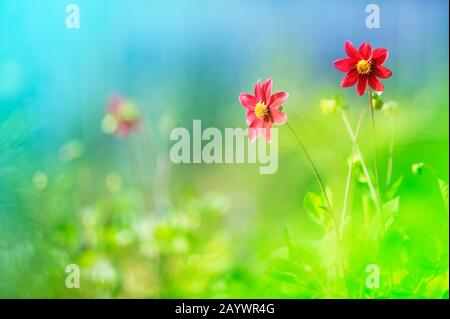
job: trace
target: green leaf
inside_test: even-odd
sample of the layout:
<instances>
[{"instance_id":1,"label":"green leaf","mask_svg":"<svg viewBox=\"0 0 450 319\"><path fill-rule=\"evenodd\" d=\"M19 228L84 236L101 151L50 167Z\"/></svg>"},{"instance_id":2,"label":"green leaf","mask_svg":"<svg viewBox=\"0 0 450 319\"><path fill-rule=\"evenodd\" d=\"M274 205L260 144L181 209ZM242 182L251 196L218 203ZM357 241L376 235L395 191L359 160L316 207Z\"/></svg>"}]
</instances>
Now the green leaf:
<instances>
[{"instance_id":1,"label":"green leaf","mask_svg":"<svg viewBox=\"0 0 450 319\"><path fill-rule=\"evenodd\" d=\"M444 181L442 179L438 178L438 182L442 198L446 207L449 208L449 189L448 184Z\"/></svg>"},{"instance_id":2,"label":"green leaf","mask_svg":"<svg viewBox=\"0 0 450 319\"><path fill-rule=\"evenodd\" d=\"M321 196L318 195L312 192L308 192L304 198L303 204L305 209L309 214L311 219L312 219L320 225L325 227L326 225L325 221L326 221L327 206Z\"/></svg>"},{"instance_id":3,"label":"green leaf","mask_svg":"<svg viewBox=\"0 0 450 319\"><path fill-rule=\"evenodd\" d=\"M385 196L387 200L390 200L397 196L398 192L399 189L403 181L403 176L400 176L395 182L391 184L388 191L387 191Z\"/></svg>"},{"instance_id":4,"label":"green leaf","mask_svg":"<svg viewBox=\"0 0 450 319\"><path fill-rule=\"evenodd\" d=\"M405 234L399 231L393 230L386 233L381 242L380 251L380 261L385 265L390 267L394 267L400 263L402 263L404 259L402 258L408 258L407 241L405 238Z\"/></svg>"},{"instance_id":5,"label":"green leaf","mask_svg":"<svg viewBox=\"0 0 450 319\"><path fill-rule=\"evenodd\" d=\"M429 277L435 275L436 273L437 268L435 262L424 256L418 256L411 258L408 262L407 267L411 274L417 277Z\"/></svg>"},{"instance_id":6,"label":"green leaf","mask_svg":"<svg viewBox=\"0 0 450 319\"><path fill-rule=\"evenodd\" d=\"M336 236L335 232L328 232L321 240L318 246L318 252L321 262L327 269L336 265L339 258L339 249L338 240Z\"/></svg>"},{"instance_id":7,"label":"green leaf","mask_svg":"<svg viewBox=\"0 0 450 319\"><path fill-rule=\"evenodd\" d=\"M383 204L384 222L384 227L385 231L391 226L399 210L399 196L398 196L393 199Z\"/></svg>"},{"instance_id":8,"label":"green leaf","mask_svg":"<svg viewBox=\"0 0 450 319\"><path fill-rule=\"evenodd\" d=\"M272 273L271 276L274 280L280 281L292 284L296 284L298 283L298 279L296 275L291 273Z\"/></svg>"},{"instance_id":9,"label":"green leaf","mask_svg":"<svg viewBox=\"0 0 450 319\"><path fill-rule=\"evenodd\" d=\"M399 208L399 196L398 196L393 199L383 204L383 211L387 214L393 214L398 212Z\"/></svg>"}]
</instances>

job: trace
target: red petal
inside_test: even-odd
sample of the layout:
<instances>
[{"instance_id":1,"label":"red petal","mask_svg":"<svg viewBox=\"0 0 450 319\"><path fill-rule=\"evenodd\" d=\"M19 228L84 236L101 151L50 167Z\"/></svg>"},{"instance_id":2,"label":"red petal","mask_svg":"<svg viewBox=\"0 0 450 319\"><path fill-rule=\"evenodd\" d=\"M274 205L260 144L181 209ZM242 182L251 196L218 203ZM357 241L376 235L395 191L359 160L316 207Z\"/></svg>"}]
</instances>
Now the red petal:
<instances>
[{"instance_id":1,"label":"red petal","mask_svg":"<svg viewBox=\"0 0 450 319\"><path fill-rule=\"evenodd\" d=\"M246 119L247 125L250 125L256 118L256 116L254 110L251 110L247 109L246 115Z\"/></svg>"},{"instance_id":2,"label":"red petal","mask_svg":"<svg viewBox=\"0 0 450 319\"><path fill-rule=\"evenodd\" d=\"M266 140L270 143L271 143L271 128L267 128L265 129L266 133L265 131L266 135L265 133Z\"/></svg>"},{"instance_id":3,"label":"red petal","mask_svg":"<svg viewBox=\"0 0 450 319\"><path fill-rule=\"evenodd\" d=\"M360 54L353 45L350 41L346 41L344 47L347 54L351 59L357 60L361 60L362 58Z\"/></svg>"},{"instance_id":4,"label":"red petal","mask_svg":"<svg viewBox=\"0 0 450 319\"><path fill-rule=\"evenodd\" d=\"M358 81L357 88L356 88L358 95L362 96L363 95L365 94L366 90L367 83L368 81L368 77L366 76L361 76Z\"/></svg>"},{"instance_id":5,"label":"red petal","mask_svg":"<svg viewBox=\"0 0 450 319\"><path fill-rule=\"evenodd\" d=\"M356 84L358 80L359 76L359 75L356 69L354 69L346 74L341 83L341 86L345 88L346 87L350 87Z\"/></svg>"},{"instance_id":6,"label":"red petal","mask_svg":"<svg viewBox=\"0 0 450 319\"><path fill-rule=\"evenodd\" d=\"M258 133L258 129L252 128L249 127L248 132L248 139L250 142L254 142L256 140Z\"/></svg>"},{"instance_id":7,"label":"red petal","mask_svg":"<svg viewBox=\"0 0 450 319\"><path fill-rule=\"evenodd\" d=\"M277 92L272 95L270 100L269 107L272 110L278 110L279 107L282 106L287 99L289 95L287 92Z\"/></svg>"},{"instance_id":8,"label":"red petal","mask_svg":"<svg viewBox=\"0 0 450 319\"><path fill-rule=\"evenodd\" d=\"M384 87L380 80L378 80L376 76L372 75L373 76L369 76L369 84L371 88L378 92L382 92L384 91Z\"/></svg>"},{"instance_id":9,"label":"red petal","mask_svg":"<svg viewBox=\"0 0 450 319\"><path fill-rule=\"evenodd\" d=\"M270 133L272 130L272 124L270 123L266 123L266 128L265 126L266 134L266 139L268 143L269 141L269 144L272 140L272 136L271 138Z\"/></svg>"},{"instance_id":10,"label":"red petal","mask_svg":"<svg viewBox=\"0 0 450 319\"><path fill-rule=\"evenodd\" d=\"M268 143L269 142L270 144L271 140L271 128L272 124L270 122L266 122L264 125L265 137Z\"/></svg>"},{"instance_id":11,"label":"red petal","mask_svg":"<svg viewBox=\"0 0 450 319\"><path fill-rule=\"evenodd\" d=\"M241 93L239 97L239 102L240 100L241 105L249 109L253 109L256 104L258 101L252 95L244 93Z\"/></svg>"},{"instance_id":12,"label":"red petal","mask_svg":"<svg viewBox=\"0 0 450 319\"><path fill-rule=\"evenodd\" d=\"M372 57L372 49L371 45L367 42L365 42L360 46L359 51L359 52L364 59L366 60L370 60Z\"/></svg>"},{"instance_id":13,"label":"red petal","mask_svg":"<svg viewBox=\"0 0 450 319\"><path fill-rule=\"evenodd\" d=\"M374 67L373 74L374 75L381 78L385 79L390 77L391 75L392 77L392 72L387 68L383 66L379 65L378 65Z\"/></svg>"},{"instance_id":14,"label":"red petal","mask_svg":"<svg viewBox=\"0 0 450 319\"><path fill-rule=\"evenodd\" d=\"M259 128L263 128L264 126L264 121L260 119L257 118L256 117L250 125L248 131L248 138L250 142L254 142L259 134L260 131Z\"/></svg>"},{"instance_id":15,"label":"red petal","mask_svg":"<svg viewBox=\"0 0 450 319\"><path fill-rule=\"evenodd\" d=\"M374 50L372 56L372 62L376 65L380 65L384 63L387 59L388 58L389 52L387 49L383 48L378 48Z\"/></svg>"},{"instance_id":16,"label":"red petal","mask_svg":"<svg viewBox=\"0 0 450 319\"><path fill-rule=\"evenodd\" d=\"M344 58L334 61L334 65L336 69L342 72L348 72L354 69L355 65L354 61L351 59L347 58Z\"/></svg>"},{"instance_id":17,"label":"red petal","mask_svg":"<svg viewBox=\"0 0 450 319\"><path fill-rule=\"evenodd\" d=\"M287 122L287 117L285 113L277 109L278 110L272 110L271 113L274 121L273 123L277 125L281 125Z\"/></svg>"},{"instance_id":18,"label":"red petal","mask_svg":"<svg viewBox=\"0 0 450 319\"><path fill-rule=\"evenodd\" d=\"M254 92L255 99L257 100L258 103L261 99L261 88L260 81L259 79L255 85Z\"/></svg>"},{"instance_id":19,"label":"red petal","mask_svg":"<svg viewBox=\"0 0 450 319\"><path fill-rule=\"evenodd\" d=\"M262 98L264 102L267 105L269 103L271 95L272 85L272 78L268 78L264 83L261 88Z\"/></svg>"}]
</instances>

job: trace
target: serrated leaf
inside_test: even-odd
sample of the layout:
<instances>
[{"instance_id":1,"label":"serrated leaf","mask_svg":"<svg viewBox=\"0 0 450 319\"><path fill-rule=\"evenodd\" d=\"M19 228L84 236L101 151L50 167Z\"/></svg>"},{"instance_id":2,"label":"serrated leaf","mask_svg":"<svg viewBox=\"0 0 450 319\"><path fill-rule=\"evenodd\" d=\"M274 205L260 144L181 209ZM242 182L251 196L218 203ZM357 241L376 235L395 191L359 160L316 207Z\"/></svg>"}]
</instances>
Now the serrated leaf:
<instances>
[{"instance_id":1,"label":"serrated leaf","mask_svg":"<svg viewBox=\"0 0 450 319\"><path fill-rule=\"evenodd\" d=\"M448 184L444 181L442 179L438 178L438 182L442 198L446 207L449 208L449 189Z\"/></svg>"}]
</instances>

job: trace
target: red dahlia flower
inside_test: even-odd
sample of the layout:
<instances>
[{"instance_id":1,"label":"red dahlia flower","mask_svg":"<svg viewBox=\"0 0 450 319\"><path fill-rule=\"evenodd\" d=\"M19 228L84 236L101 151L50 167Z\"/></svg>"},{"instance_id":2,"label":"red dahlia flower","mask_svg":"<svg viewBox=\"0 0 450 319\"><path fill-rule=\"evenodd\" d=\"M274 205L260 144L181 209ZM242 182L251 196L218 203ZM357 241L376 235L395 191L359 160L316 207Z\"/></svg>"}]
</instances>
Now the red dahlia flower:
<instances>
[{"instance_id":1,"label":"red dahlia flower","mask_svg":"<svg viewBox=\"0 0 450 319\"><path fill-rule=\"evenodd\" d=\"M389 78L392 74L391 70L381 65L388 59L388 50L383 48L378 48L372 51L371 45L367 42L363 43L357 51L350 41L345 41L345 51L349 57L334 61L334 65L340 72L348 72L342 81L341 86L345 88L357 84L356 88L358 95L365 95L367 84L374 90L380 92L384 90L384 86L378 78L384 79Z\"/></svg>"},{"instance_id":2,"label":"red dahlia flower","mask_svg":"<svg viewBox=\"0 0 450 319\"><path fill-rule=\"evenodd\" d=\"M249 126L248 137L251 142L255 141L258 135L265 129L265 138L269 143L271 140L270 131L273 124L278 125L284 124L287 120L286 114L281 111L280 108L288 97L288 92L278 92L271 95L272 87L272 79L268 78L261 87L259 79L254 88L254 96L249 94L243 93L240 94L239 99L240 103L247 109L247 123Z\"/></svg>"}]
</instances>

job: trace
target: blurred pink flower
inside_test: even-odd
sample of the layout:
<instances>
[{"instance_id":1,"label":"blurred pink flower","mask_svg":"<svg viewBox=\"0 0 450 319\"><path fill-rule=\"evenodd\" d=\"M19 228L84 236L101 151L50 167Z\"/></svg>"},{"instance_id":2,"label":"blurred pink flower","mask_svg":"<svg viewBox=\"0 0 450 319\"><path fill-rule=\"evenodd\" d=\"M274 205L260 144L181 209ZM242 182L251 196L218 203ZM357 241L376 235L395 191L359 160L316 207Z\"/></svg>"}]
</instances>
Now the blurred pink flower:
<instances>
[{"instance_id":1,"label":"blurred pink flower","mask_svg":"<svg viewBox=\"0 0 450 319\"><path fill-rule=\"evenodd\" d=\"M102 129L107 133L113 134L117 136L125 136L133 132L137 131L141 119L139 115L138 109L136 105L120 96L113 96L109 101L107 107L107 113L103 119L102 124Z\"/></svg>"},{"instance_id":2,"label":"blurred pink flower","mask_svg":"<svg viewBox=\"0 0 450 319\"><path fill-rule=\"evenodd\" d=\"M239 99L240 103L247 109L246 117L247 124L249 125L248 136L249 140L253 143L259 134L265 131L265 137L268 142L272 141L270 132L273 124L278 125L284 124L287 120L286 114L281 111L281 107L288 97L288 92L278 92L271 95L272 87L272 79L268 78L261 87L259 79L254 88L254 95L243 93L240 94Z\"/></svg>"}]
</instances>

